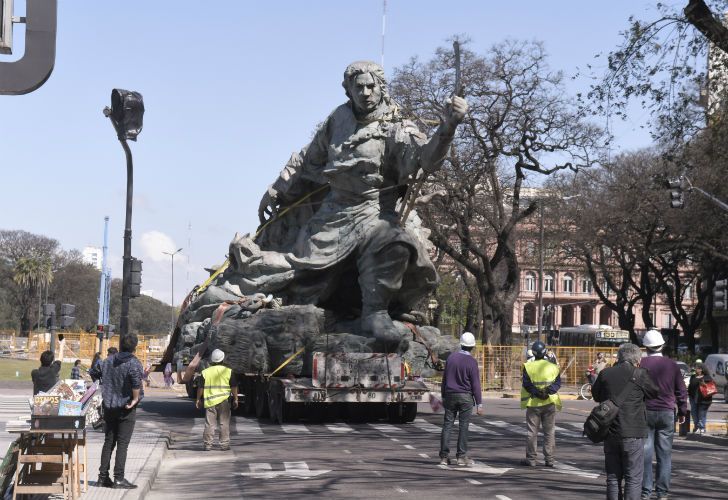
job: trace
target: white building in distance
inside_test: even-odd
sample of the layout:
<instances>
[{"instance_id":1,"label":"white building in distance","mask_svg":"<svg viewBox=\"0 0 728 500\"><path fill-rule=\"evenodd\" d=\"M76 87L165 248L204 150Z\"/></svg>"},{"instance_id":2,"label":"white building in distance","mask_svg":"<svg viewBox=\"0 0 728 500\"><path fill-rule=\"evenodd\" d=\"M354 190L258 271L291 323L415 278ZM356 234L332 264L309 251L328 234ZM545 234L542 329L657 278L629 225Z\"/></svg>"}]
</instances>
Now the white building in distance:
<instances>
[{"instance_id":1,"label":"white building in distance","mask_svg":"<svg viewBox=\"0 0 728 500\"><path fill-rule=\"evenodd\" d=\"M97 270L101 271L103 262L103 252L101 248L97 247L88 246L83 248L82 252L83 262L94 266Z\"/></svg>"}]
</instances>

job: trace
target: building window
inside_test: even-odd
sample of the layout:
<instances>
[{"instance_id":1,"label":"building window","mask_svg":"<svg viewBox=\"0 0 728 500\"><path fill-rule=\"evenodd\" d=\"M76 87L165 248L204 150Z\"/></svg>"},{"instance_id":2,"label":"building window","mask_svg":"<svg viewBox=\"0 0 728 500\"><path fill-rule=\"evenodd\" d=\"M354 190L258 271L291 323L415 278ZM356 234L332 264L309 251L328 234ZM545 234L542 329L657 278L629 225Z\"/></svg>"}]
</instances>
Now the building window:
<instances>
[{"instance_id":1,"label":"building window","mask_svg":"<svg viewBox=\"0 0 728 500\"><path fill-rule=\"evenodd\" d=\"M654 312L649 312L648 314L649 314L650 323L653 327L655 325L655 321Z\"/></svg>"},{"instance_id":2,"label":"building window","mask_svg":"<svg viewBox=\"0 0 728 500\"><path fill-rule=\"evenodd\" d=\"M529 272L526 274L525 281L525 291L531 292L535 292L536 290L536 277L533 273Z\"/></svg>"},{"instance_id":3,"label":"building window","mask_svg":"<svg viewBox=\"0 0 728 500\"><path fill-rule=\"evenodd\" d=\"M586 278L581 280L581 291L582 293L591 294L592 292L592 283L590 279Z\"/></svg>"},{"instance_id":4,"label":"building window","mask_svg":"<svg viewBox=\"0 0 728 500\"><path fill-rule=\"evenodd\" d=\"M535 256L536 252L536 245L534 241L527 241L526 244L526 256L531 257Z\"/></svg>"},{"instance_id":5,"label":"building window","mask_svg":"<svg viewBox=\"0 0 728 500\"><path fill-rule=\"evenodd\" d=\"M692 299L692 284L687 282L684 286L683 297L683 299L688 300Z\"/></svg>"},{"instance_id":6,"label":"building window","mask_svg":"<svg viewBox=\"0 0 728 500\"><path fill-rule=\"evenodd\" d=\"M553 275L547 274L544 277L544 292L554 292L554 279Z\"/></svg>"},{"instance_id":7,"label":"building window","mask_svg":"<svg viewBox=\"0 0 728 500\"><path fill-rule=\"evenodd\" d=\"M672 328L673 324L673 321L671 313L667 313L663 314L663 323L665 328Z\"/></svg>"},{"instance_id":8,"label":"building window","mask_svg":"<svg viewBox=\"0 0 728 500\"><path fill-rule=\"evenodd\" d=\"M573 293L574 289L573 284L573 277L569 274L568 274L564 276L563 281L563 292L569 293Z\"/></svg>"}]
</instances>

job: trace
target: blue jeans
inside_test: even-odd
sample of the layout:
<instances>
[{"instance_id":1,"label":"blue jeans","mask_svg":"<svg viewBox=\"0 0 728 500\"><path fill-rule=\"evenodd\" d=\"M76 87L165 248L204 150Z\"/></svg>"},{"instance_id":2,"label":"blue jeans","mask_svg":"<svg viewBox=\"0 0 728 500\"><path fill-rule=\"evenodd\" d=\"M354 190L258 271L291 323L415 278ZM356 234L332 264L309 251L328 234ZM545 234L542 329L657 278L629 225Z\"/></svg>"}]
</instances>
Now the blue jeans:
<instances>
[{"instance_id":1,"label":"blue jeans","mask_svg":"<svg viewBox=\"0 0 728 500\"><path fill-rule=\"evenodd\" d=\"M710 405L711 404L697 403L695 405L696 414L695 419L695 428L705 430L706 426L707 415Z\"/></svg>"},{"instance_id":2,"label":"blue jeans","mask_svg":"<svg viewBox=\"0 0 728 500\"><path fill-rule=\"evenodd\" d=\"M607 490L607 500L639 500L641 496L641 489L644 463L643 458L643 438L620 438L609 435L604 443L605 463Z\"/></svg>"},{"instance_id":3,"label":"blue jeans","mask_svg":"<svg viewBox=\"0 0 728 500\"><path fill-rule=\"evenodd\" d=\"M444 394L443 405L445 410L444 421L441 436L440 452L439 453L440 458L448 457L450 452L449 445L450 434L457 415L459 418L459 428L456 457L461 458L467 456L468 440L468 433L469 423L474 403L472 395L463 393Z\"/></svg>"},{"instance_id":4,"label":"blue jeans","mask_svg":"<svg viewBox=\"0 0 728 500\"><path fill-rule=\"evenodd\" d=\"M642 487L642 494L649 496L653 488L653 476L652 465L653 453L656 457L656 480L654 486L658 497L667 496L669 491L671 471L671 455L675 423L674 411L669 410L657 411L647 410L646 415L648 435L644 443L644 467Z\"/></svg>"}]
</instances>

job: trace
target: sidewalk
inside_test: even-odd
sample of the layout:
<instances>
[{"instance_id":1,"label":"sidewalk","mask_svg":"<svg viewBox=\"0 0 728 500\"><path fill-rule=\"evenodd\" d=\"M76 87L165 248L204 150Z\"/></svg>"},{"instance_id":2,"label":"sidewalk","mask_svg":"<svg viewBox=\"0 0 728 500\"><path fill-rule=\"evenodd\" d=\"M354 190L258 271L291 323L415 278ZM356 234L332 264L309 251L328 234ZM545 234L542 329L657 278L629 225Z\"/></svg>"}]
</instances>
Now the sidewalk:
<instances>
[{"instance_id":1,"label":"sidewalk","mask_svg":"<svg viewBox=\"0 0 728 500\"><path fill-rule=\"evenodd\" d=\"M81 500L120 500L141 499L149 492L160 468L170 440L170 433L164 433L148 431L137 425L130 444L127 457L125 475L128 480L139 487L132 490L120 490L98 487L96 483L104 439L104 433L91 430L88 434L88 471L89 487L87 492L81 496ZM111 468L113 472L113 454Z\"/></svg>"}]
</instances>

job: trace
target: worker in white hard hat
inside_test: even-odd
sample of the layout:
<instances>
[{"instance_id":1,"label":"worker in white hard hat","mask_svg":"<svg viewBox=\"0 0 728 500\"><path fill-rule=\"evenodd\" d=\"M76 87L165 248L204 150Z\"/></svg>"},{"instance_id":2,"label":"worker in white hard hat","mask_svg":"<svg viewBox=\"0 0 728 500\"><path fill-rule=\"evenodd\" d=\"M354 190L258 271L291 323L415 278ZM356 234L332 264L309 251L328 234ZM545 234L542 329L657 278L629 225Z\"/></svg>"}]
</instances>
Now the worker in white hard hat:
<instances>
[{"instance_id":1,"label":"worker in white hard hat","mask_svg":"<svg viewBox=\"0 0 728 500\"><path fill-rule=\"evenodd\" d=\"M479 370L477 362L471 353L476 344L474 334L465 331L460 338L460 351L451 354L447 359L441 385L441 390L445 412L439 453L440 465L449 465L453 464L449 456L449 438L456 417L460 418L456 457L456 465L471 467L475 462L467 456L468 446L468 428L474 406L478 415L483 415L483 409Z\"/></svg>"},{"instance_id":2,"label":"worker in white hard hat","mask_svg":"<svg viewBox=\"0 0 728 500\"><path fill-rule=\"evenodd\" d=\"M205 408L205 427L203 435L204 451L212 451L215 431L218 426L220 434L219 441L221 451L230 450L230 432L229 428L231 416L231 403L230 398L232 394L232 408L236 409L238 405L238 389L236 377L230 368L222 364L226 355L221 349L214 349L210 356L210 366L201 372L201 379L198 387L196 405L197 409Z\"/></svg>"},{"instance_id":3,"label":"worker in white hard hat","mask_svg":"<svg viewBox=\"0 0 728 500\"><path fill-rule=\"evenodd\" d=\"M659 389L657 397L646 400L646 419L648 435L644 441L644 463L642 487L642 498L649 498L654 490L658 498L668 498L671 473L671 455L674 432L675 412L677 411L679 424L685 423L687 413L687 391L682 374L676 362L662 354L665 341L661 333L655 329L650 329L643 335L642 342L647 352L647 356L642 358L640 366L648 370L649 374ZM656 468L653 479L652 456L656 455Z\"/></svg>"}]
</instances>

